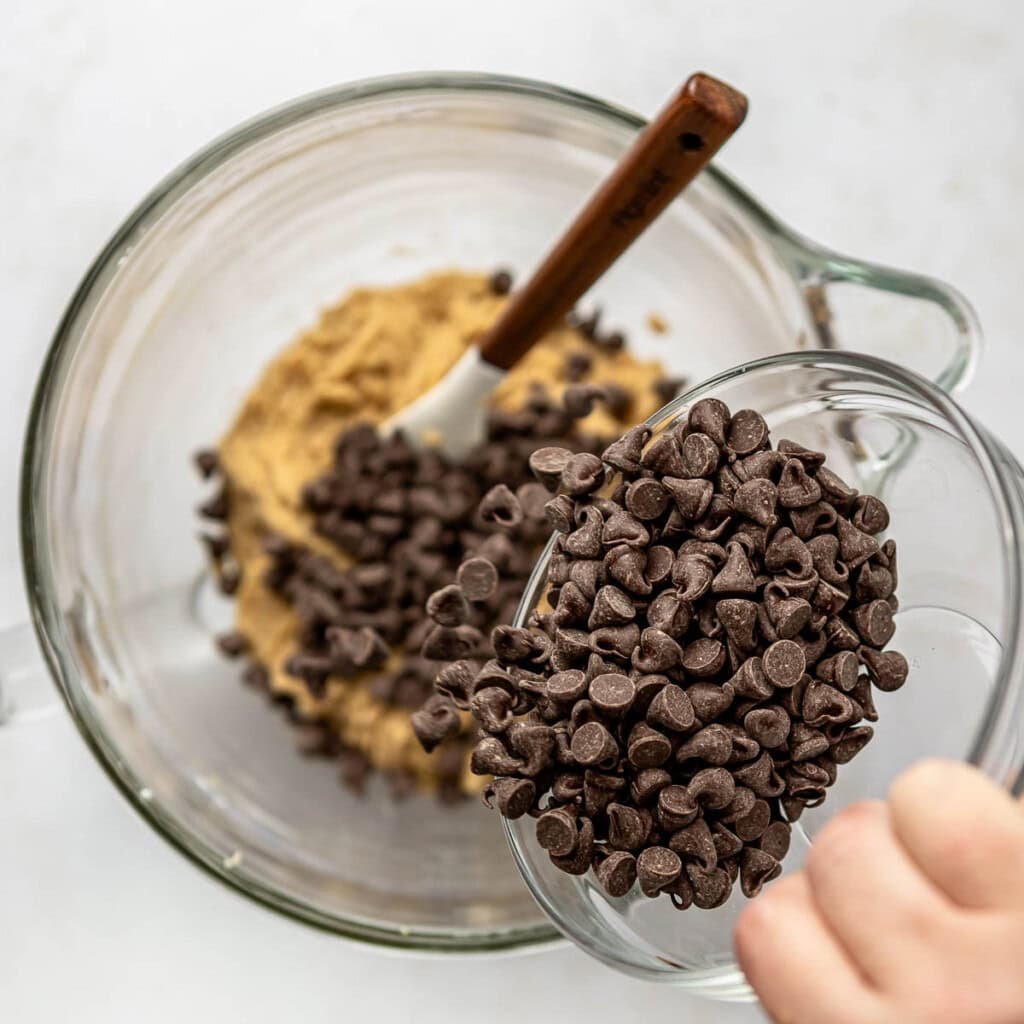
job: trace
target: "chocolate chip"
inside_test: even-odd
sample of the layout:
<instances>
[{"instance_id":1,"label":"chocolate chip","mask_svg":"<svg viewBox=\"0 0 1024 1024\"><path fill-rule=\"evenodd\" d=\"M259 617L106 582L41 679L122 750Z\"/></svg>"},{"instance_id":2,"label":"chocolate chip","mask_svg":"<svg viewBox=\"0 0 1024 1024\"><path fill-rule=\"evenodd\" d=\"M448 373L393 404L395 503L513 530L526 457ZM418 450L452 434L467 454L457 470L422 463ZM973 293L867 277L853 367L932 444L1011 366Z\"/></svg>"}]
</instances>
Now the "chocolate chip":
<instances>
[{"instance_id":1,"label":"chocolate chip","mask_svg":"<svg viewBox=\"0 0 1024 1024\"><path fill-rule=\"evenodd\" d=\"M683 785L667 785L658 792L656 814L661 827L667 831L673 832L692 823L700 813L700 808L694 796Z\"/></svg>"},{"instance_id":2,"label":"chocolate chip","mask_svg":"<svg viewBox=\"0 0 1024 1024\"><path fill-rule=\"evenodd\" d=\"M670 579L675 559L674 553L669 547L662 545L654 545L647 549L644 575L648 583L654 586L660 585Z\"/></svg>"},{"instance_id":3,"label":"chocolate chip","mask_svg":"<svg viewBox=\"0 0 1024 1024\"><path fill-rule=\"evenodd\" d=\"M623 544L633 547L642 548L647 546L650 542L650 531L634 516L628 512L622 510L614 513L605 521L601 536L602 543L606 546Z\"/></svg>"},{"instance_id":4,"label":"chocolate chip","mask_svg":"<svg viewBox=\"0 0 1024 1024\"><path fill-rule=\"evenodd\" d=\"M609 762L618 756L618 744L605 726L595 721L586 723L577 728L572 737L571 748L573 756L580 765L595 766Z\"/></svg>"},{"instance_id":5,"label":"chocolate chip","mask_svg":"<svg viewBox=\"0 0 1024 1024\"><path fill-rule=\"evenodd\" d=\"M765 673L761 656L746 658L731 679L730 684L736 695L756 700L763 700L771 697L774 691L773 685L768 679Z\"/></svg>"},{"instance_id":6,"label":"chocolate chip","mask_svg":"<svg viewBox=\"0 0 1024 1024\"><path fill-rule=\"evenodd\" d=\"M652 728L644 722L637 722L630 731L627 748L627 760L637 768L657 768L666 762L672 754L672 744L664 734Z\"/></svg>"},{"instance_id":7,"label":"chocolate chip","mask_svg":"<svg viewBox=\"0 0 1024 1024\"><path fill-rule=\"evenodd\" d=\"M588 353L581 351L573 351L566 357L564 373L567 379L574 382L582 380L591 370L593 363L593 359Z\"/></svg>"},{"instance_id":8,"label":"chocolate chip","mask_svg":"<svg viewBox=\"0 0 1024 1024\"><path fill-rule=\"evenodd\" d=\"M637 874L641 889L646 896L655 896L676 879L682 870L682 862L678 855L667 847L655 846L643 850L637 859Z\"/></svg>"},{"instance_id":9,"label":"chocolate chip","mask_svg":"<svg viewBox=\"0 0 1024 1024\"><path fill-rule=\"evenodd\" d=\"M716 471L721 453L718 446L713 439L704 433L687 434L680 447L683 459L684 472L679 474L685 478L702 477L709 477Z\"/></svg>"},{"instance_id":10,"label":"chocolate chip","mask_svg":"<svg viewBox=\"0 0 1024 1024\"><path fill-rule=\"evenodd\" d=\"M711 590L717 594L755 594L757 590L753 569L743 545L731 540L726 547L728 555L726 562L713 579Z\"/></svg>"},{"instance_id":11,"label":"chocolate chip","mask_svg":"<svg viewBox=\"0 0 1024 1024\"><path fill-rule=\"evenodd\" d=\"M805 541L809 540L814 535L835 529L837 514L835 508L823 501L819 501L802 508L794 508L789 511L789 518L792 528L799 538Z\"/></svg>"},{"instance_id":12,"label":"chocolate chip","mask_svg":"<svg viewBox=\"0 0 1024 1024\"><path fill-rule=\"evenodd\" d=\"M647 612L648 621L651 625L677 640L684 635L689 627L691 619L689 604L680 599L674 592L666 591L656 597L648 607Z\"/></svg>"},{"instance_id":13,"label":"chocolate chip","mask_svg":"<svg viewBox=\"0 0 1024 1024\"><path fill-rule=\"evenodd\" d=\"M758 796L765 799L780 796L785 787L775 768L771 755L765 750L757 760L734 770L733 777L736 783L750 788Z\"/></svg>"},{"instance_id":14,"label":"chocolate chip","mask_svg":"<svg viewBox=\"0 0 1024 1024\"><path fill-rule=\"evenodd\" d=\"M858 656L851 651L843 651L818 663L815 670L818 677L823 681L831 684L843 691L849 693L857 683L859 668Z\"/></svg>"},{"instance_id":15,"label":"chocolate chip","mask_svg":"<svg viewBox=\"0 0 1024 1024\"><path fill-rule=\"evenodd\" d=\"M853 525L867 534L875 535L887 529L890 519L887 507L880 499L871 495L864 495L854 500L854 510L852 518Z\"/></svg>"},{"instance_id":16,"label":"chocolate chip","mask_svg":"<svg viewBox=\"0 0 1024 1024\"><path fill-rule=\"evenodd\" d=\"M628 511L639 519L647 521L657 519L667 508L670 496L669 491L660 483L656 480L648 478L641 478L629 484L625 496L625 505Z\"/></svg>"},{"instance_id":17,"label":"chocolate chip","mask_svg":"<svg viewBox=\"0 0 1024 1024\"><path fill-rule=\"evenodd\" d=\"M823 581L836 585L845 584L849 577L849 570L846 564L839 560L840 546L838 538L832 534L821 534L810 539L806 545L806 549L810 552L814 568Z\"/></svg>"},{"instance_id":18,"label":"chocolate chip","mask_svg":"<svg viewBox=\"0 0 1024 1024\"><path fill-rule=\"evenodd\" d=\"M734 830L737 836L745 842L752 842L758 839L768 827L771 821L771 808L766 800L757 800L749 812L744 816L737 819L734 825Z\"/></svg>"},{"instance_id":19,"label":"chocolate chip","mask_svg":"<svg viewBox=\"0 0 1024 1024\"><path fill-rule=\"evenodd\" d=\"M601 457L604 462L621 472L631 474L639 472L641 464L641 458L645 444L650 435L650 429L645 425L639 425L630 429L620 438L604 449Z\"/></svg>"},{"instance_id":20,"label":"chocolate chip","mask_svg":"<svg viewBox=\"0 0 1024 1024\"><path fill-rule=\"evenodd\" d=\"M605 554L605 563L610 575L632 593L642 595L649 594L652 589L645 576L647 560L644 551L625 545L617 545Z\"/></svg>"},{"instance_id":21,"label":"chocolate chip","mask_svg":"<svg viewBox=\"0 0 1024 1024\"><path fill-rule=\"evenodd\" d=\"M676 752L676 760L680 763L691 760L698 761L711 766L719 766L727 764L733 752L733 740L727 729L722 724L710 724L682 742Z\"/></svg>"},{"instance_id":22,"label":"chocolate chip","mask_svg":"<svg viewBox=\"0 0 1024 1024\"><path fill-rule=\"evenodd\" d=\"M596 592L593 606L588 621L589 628L596 629L607 626L624 624L633 620L636 615L636 609L632 599L620 589L612 585L605 585ZM602 563L595 563L600 568Z\"/></svg>"},{"instance_id":23,"label":"chocolate chip","mask_svg":"<svg viewBox=\"0 0 1024 1024\"><path fill-rule=\"evenodd\" d=\"M636 858L630 853L623 850L616 850L603 859L596 869L597 878L610 897L623 897L629 892L636 880L638 871Z\"/></svg>"},{"instance_id":24,"label":"chocolate chip","mask_svg":"<svg viewBox=\"0 0 1024 1024\"><path fill-rule=\"evenodd\" d=\"M714 493L714 486L710 480L699 478L685 479L669 475L662 478L662 485L669 493L677 509L684 520L691 522L700 520L706 515Z\"/></svg>"},{"instance_id":25,"label":"chocolate chip","mask_svg":"<svg viewBox=\"0 0 1024 1024\"><path fill-rule=\"evenodd\" d=\"M725 403L720 400L712 398L706 398L695 403L689 411L688 424L691 431L706 434L719 448L726 444L726 430L729 425L730 413Z\"/></svg>"},{"instance_id":26,"label":"chocolate chip","mask_svg":"<svg viewBox=\"0 0 1024 1024\"><path fill-rule=\"evenodd\" d=\"M783 596L785 588L772 584L765 588L765 605L778 639L793 639L808 625L813 611L810 604L806 599Z\"/></svg>"},{"instance_id":27,"label":"chocolate chip","mask_svg":"<svg viewBox=\"0 0 1024 1024\"><path fill-rule=\"evenodd\" d=\"M726 712L732 703L736 693L729 682L721 685L716 683L697 683L688 687L685 691L690 700L698 719L702 722L710 722Z\"/></svg>"},{"instance_id":28,"label":"chocolate chip","mask_svg":"<svg viewBox=\"0 0 1024 1024\"><path fill-rule=\"evenodd\" d=\"M456 582L466 599L475 602L482 602L488 600L494 593L497 588L499 578L496 567L490 560L480 557L474 557L463 561L457 572Z\"/></svg>"},{"instance_id":29,"label":"chocolate chip","mask_svg":"<svg viewBox=\"0 0 1024 1024\"><path fill-rule=\"evenodd\" d=\"M642 467L654 471L664 477L683 478L692 475L687 472L687 464L684 460L679 442L672 433L666 432L654 437L643 451L641 458Z\"/></svg>"},{"instance_id":30,"label":"chocolate chip","mask_svg":"<svg viewBox=\"0 0 1024 1024\"><path fill-rule=\"evenodd\" d=\"M669 841L669 848L679 855L685 862L695 863L704 871L712 871L718 864L718 851L709 826L705 819L699 818L691 823L674 831ZM693 807L694 815L699 810L694 802ZM683 787L669 787L681 789ZM663 798L666 791L662 791Z\"/></svg>"},{"instance_id":31,"label":"chocolate chip","mask_svg":"<svg viewBox=\"0 0 1024 1024\"><path fill-rule=\"evenodd\" d=\"M853 703L848 697L835 688L818 680L812 680L807 685L801 705L801 712L804 720L808 725L819 727L849 721L854 713Z\"/></svg>"},{"instance_id":32,"label":"chocolate chip","mask_svg":"<svg viewBox=\"0 0 1024 1024\"><path fill-rule=\"evenodd\" d=\"M634 851L641 848L650 830L651 820L649 812L616 802L611 802L606 809L608 824L608 843L613 849Z\"/></svg>"},{"instance_id":33,"label":"chocolate chip","mask_svg":"<svg viewBox=\"0 0 1024 1024\"><path fill-rule=\"evenodd\" d=\"M800 459L790 458L784 466L778 485L778 501L785 509L802 509L812 505L819 501L822 493L819 485L808 473Z\"/></svg>"},{"instance_id":34,"label":"chocolate chip","mask_svg":"<svg viewBox=\"0 0 1024 1024\"><path fill-rule=\"evenodd\" d=\"M194 462L199 473L203 479L208 479L220 470L220 462L218 453L212 449L204 449L196 452L193 457Z\"/></svg>"},{"instance_id":35,"label":"chocolate chip","mask_svg":"<svg viewBox=\"0 0 1024 1024\"><path fill-rule=\"evenodd\" d=\"M864 643L876 648L881 648L891 640L895 630L892 610L885 600L876 600L854 609L853 616L854 625Z\"/></svg>"},{"instance_id":36,"label":"chocolate chip","mask_svg":"<svg viewBox=\"0 0 1024 1024\"><path fill-rule=\"evenodd\" d=\"M729 761L730 766L755 759L761 752L761 745L752 737L746 731L742 726L736 723L728 723L724 726L731 734L733 745L733 751ZM742 713L737 710L736 716L741 719L746 713L746 709Z\"/></svg>"},{"instance_id":37,"label":"chocolate chip","mask_svg":"<svg viewBox=\"0 0 1024 1024\"><path fill-rule=\"evenodd\" d=\"M720 821L712 822L711 829L712 841L716 855L717 861L723 861L740 853L744 846L744 842Z\"/></svg>"},{"instance_id":38,"label":"chocolate chip","mask_svg":"<svg viewBox=\"0 0 1024 1024\"><path fill-rule=\"evenodd\" d=\"M753 410L741 409L733 416L729 426L726 441L728 447L736 456L744 456L752 454L764 446L768 438L768 426L763 416Z\"/></svg>"},{"instance_id":39,"label":"chocolate chip","mask_svg":"<svg viewBox=\"0 0 1024 1024\"><path fill-rule=\"evenodd\" d=\"M870 679L866 675L860 677L850 695L860 709L864 719L870 722L878 721L878 714L875 708Z\"/></svg>"},{"instance_id":40,"label":"chocolate chip","mask_svg":"<svg viewBox=\"0 0 1024 1024\"><path fill-rule=\"evenodd\" d=\"M689 792L701 805L713 810L723 809L731 802L735 794L735 781L732 774L727 769L720 767L708 767L697 772L687 786Z\"/></svg>"},{"instance_id":41,"label":"chocolate chip","mask_svg":"<svg viewBox=\"0 0 1024 1024\"><path fill-rule=\"evenodd\" d=\"M828 750L829 744L827 737L819 730L812 728L801 722L795 722L792 728L789 741L789 747L790 755L793 761L806 761L818 756Z\"/></svg>"},{"instance_id":42,"label":"chocolate chip","mask_svg":"<svg viewBox=\"0 0 1024 1024\"><path fill-rule=\"evenodd\" d=\"M786 856L790 847L791 827L786 822L777 820L770 823L758 840L759 848L780 863Z\"/></svg>"},{"instance_id":43,"label":"chocolate chip","mask_svg":"<svg viewBox=\"0 0 1024 1024\"><path fill-rule=\"evenodd\" d=\"M485 787L483 793L483 802L489 807L496 805L500 814L507 819L514 820L521 817L534 807L536 796L536 788L533 780L525 779L504 778L491 780Z\"/></svg>"},{"instance_id":44,"label":"chocolate chip","mask_svg":"<svg viewBox=\"0 0 1024 1024\"><path fill-rule=\"evenodd\" d=\"M479 510L479 515L482 521L493 526L510 529L517 527L522 521L523 515L521 506L515 495L506 484L498 484L490 489L480 501Z\"/></svg>"},{"instance_id":45,"label":"chocolate chip","mask_svg":"<svg viewBox=\"0 0 1024 1024\"><path fill-rule=\"evenodd\" d=\"M582 452L571 456L562 473L562 485L567 494L573 497L589 495L603 486L605 479L604 465L599 457L590 453Z\"/></svg>"},{"instance_id":46,"label":"chocolate chip","mask_svg":"<svg viewBox=\"0 0 1024 1024\"><path fill-rule=\"evenodd\" d=\"M500 739L496 737L488 736L480 740L474 748L471 757L471 769L475 774L486 775L515 775L523 768L523 761L511 755ZM418 737L424 742L422 733L414 720L413 725ZM427 732L428 741L432 734Z\"/></svg>"},{"instance_id":47,"label":"chocolate chip","mask_svg":"<svg viewBox=\"0 0 1024 1024\"><path fill-rule=\"evenodd\" d=\"M596 401L604 397L604 390L599 386L592 384L574 384L566 388L562 397L564 409L572 419L583 419L593 411Z\"/></svg>"},{"instance_id":48,"label":"chocolate chip","mask_svg":"<svg viewBox=\"0 0 1024 1024\"><path fill-rule=\"evenodd\" d=\"M806 578L814 572L814 562L808 546L795 535L789 527L782 527L775 533L765 552L765 568L772 573L780 573L785 572L795 579Z\"/></svg>"},{"instance_id":49,"label":"chocolate chip","mask_svg":"<svg viewBox=\"0 0 1024 1024\"><path fill-rule=\"evenodd\" d=\"M552 862L561 870L573 875L584 875L591 868L594 846L594 834L592 822L587 817L581 820L575 848L569 855L561 856L550 854Z\"/></svg>"},{"instance_id":50,"label":"chocolate chip","mask_svg":"<svg viewBox=\"0 0 1024 1024\"><path fill-rule=\"evenodd\" d=\"M642 806L650 803L656 799L660 790L672 782L671 775L665 770L659 767L646 767L639 770L630 785L630 795L635 803Z\"/></svg>"},{"instance_id":51,"label":"chocolate chip","mask_svg":"<svg viewBox=\"0 0 1024 1024\"><path fill-rule=\"evenodd\" d=\"M221 653L230 658L238 658L249 649L249 642L243 634L237 631L230 631L217 636L216 644Z\"/></svg>"},{"instance_id":52,"label":"chocolate chip","mask_svg":"<svg viewBox=\"0 0 1024 1024\"><path fill-rule=\"evenodd\" d=\"M715 909L727 901L733 884L730 876L725 869L718 867L708 872L702 872L697 865L687 865L687 874L694 892L693 904L701 909Z\"/></svg>"},{"instance_id":53,"label":"chocolate chip","mask_svg":"<svg viewBox=\"0 0 1024 1024\"><path fill-rule=\"evenodd\" d=\"M685 656L678 643L666 633L656 627L649 627L640 633L639 645L632 653L632 664L639 671L645 674L660 673L678 666Z\"/></svg>"},{"instance_id":54,"label":"chocolate chip","mask_svg":"<svg viewBox=\"0 0 1024 1024\"><path fill-rule=\"evenodd\" d=\"M497 687L485 687L476 691L470 701L470 708L483 729L489 733L496 734L506 731L514 720L515 699L507 690Z\"/></svg>"},{"instance_id":55,"label":"chocolate chip","mask_svg":"<svg viewBox=\"0 0 1024 1024\"><path fill-rule=\"evenodd\" d=\"M692 727L695 721L694 709L685 692L677 685L669 683L659 689L646 711L646 721L653 727L660 727L675 732L683 732Z\"/></svg>"},{"instance_id":56,"label":"chocolate chip","mask_svg":"<svg viewBox=\"0 0 1024 1024\"><path fill-rule=\"evenodd\" d=\"M413 714L411 720L412 728L420 742L428 752L432 750L442 742L457 733L460 727L460 721L457 709L452 701L440 694L435 694L427 699L422 709Z\"/></svg>"},{"instance_id":57,"label":"chocolate chip","mask_svg":"<svg viewBox=\"0 0 1024 1024\"><path fill-rule=\"evenodd\" d=\"M594 706L604 714L613 717L620 717L627 713L636 698L636 686L628 676L616 673L606 673L598 676L591 681L589 688L589 697Z\"/></svg>"},{"instance_id":58,"label":"chocolate chip","mask_svg":"<svg viewBox=\"0 0 1024 1024\"><path fill-rule=\"evenodd\" d=\"M837 520L837 528L841 558L849 568L853 569L877 555L880 551L879 545L872 536L860 530L846 519L841 516Z\"/></svg>"},{"instance_id":59,"label":"chocolate chip","mask_svg":"<svg viewBox=\"0 0 1024 1024\"><path fill-rule=\"evenodd\" d=\"M796 685L806 669L806 661L803 649L792 640L779 640L769 646L761 656L762 666L766 677L774 686L787 689Z\"/></svg>"},{"instance_id":60,"label":"chocolate chip","mask_svg":"<svg viewBox=\"0 0 1024 1024\"><path fill-rule=\"evenodd\" d=\"M635 656L640 640L640 629L634 622L626 625L602 627L593 631L590 636L590 644L592 652L602 655L612 656L625 660L629 658L632 652Z\"/></svg>"},{"instance_id":61,"label":"chocolate chip","mask_svg":"<svg viewBox=\"0 0 1024 1024\"><path fill-rule=\"evenodd\" d=\"M875 731L869 726L859 726L848 729L841 739L831 746L831 754L836 764L845 764L854 758L872 738Z\"/></svg>"},{"instance_id":62,"label":"chocolate chip","mask_svg":"<svg viewBox=\"0 0 1024 1024\"><path fill-rule=\"evenodd\" d=\"M509 293L512 287L513 280L511 273L504 269L499 269L492 274L488 281L489 287L492 293L499 296L503 296Z\"/></svg>"},{"instance_id":63,"label":"chocolate chip","mask_svg":"<svg viewBox=\"0 0 1024 1024\"><path fill-rule=\"evenodd\" d=\"M761 526L772 527L777 522L776 513L778 498L778 490L770 480L763 478L752 478L741 484L732 496L732 505L736 512Z\"/></svg>"},{"instance_id":64,"label":"chocolate chip","mask_svg":"<svg viewBox=\"0 0 1024 1024\"><path fill-rule=\"evenodd\" d=\"M587 691L587 682L585 674L578 670L565 670L556 673L549 677L545 685L545 694L553 700L566 703L575 701L582 697Z\"/></svg>"},{"instance_id":65,"label":"chocolate chip","mask_svg":"<svg viewBox=\"0 0 1024 1024\"><path fill-rule=\"evenodd\" d=\"M753 898L760 892L764 885L781 875L781 864L766 851L748 846L740 856L740 878L741 890L746 897Z\"/></svg>"},{"instance_id":66,"label":"chocolate chip","mask_svg":"<svg viewBox=\"0 0 1024 1024\"><path fill-rule=\"evenodd\" d=\"M721 672L725 665L726 657L725 649L720 641L708 638L700 638L687 645L682 653L682 666L689 676L699 679L709 678Z\"/></svg>"},{"instance_id":67,"label":"chocolate chip","mask_svg":"<svg viewBox=\"0 0 1024 1024\"><path fill-rule=\"evenodd\" d=\"M744 727L751 737L757 741L762 747L770 749L781 747L786 741L790 733L791 723L790 716L781 708L777 706L750 710L743 719Z\"/></svg>"},{"instance_id":68,"label":"chocolate chip","mask_svg":"<svg viewBox=\"0 0 1024 1024\"><path fill-rule=\"evenodd\" d=\"M575 849L579 836L579 830L576 815L565 808L556 808L545 812L538 817L536 823L536 837L539 845L553 856L567 856Z\"/></svg>"},{"instance_id":69,"label":"chocolate chip","mask_svg":"<svg viewBox=\"0 0 1024 1024\"><path fill-rule=\"evenodd\" d=\"M428 599L426 605L427 614L437 623L442 626L453 627L461 625L466 622L469 614L469 605L459 585L452 584L434 592Z\"/></svg>"},{"instance_id":70,"label":"chocolate chip","mask_svg":"<svg viewBox=\"0 0 1024 1024\"><path fill-rule=\"evenodd\" d=\"M785 455L777 451L767 450L746 457L739 460L734 467L738 475L742 480L765 479L773 481L777 481L784 465L787 460Z\"/></svg>"},{"instance_id":71,"label":"chocolate chip","mask_svg":"<svg viewBox=\"0 0 1024 1024\"><path fill-rule=\"evenodd\" d=\"M730 598L718 601L716 608L717 615L733 648L742 654L749 654L755 649L756 643L755 633L757 620L757 606L754 602L744 599Z\"/></svg>"},{"instance_id":72,"label":"chocolate chip","mask_svg":"<svg viewBox=\"0 0 1024 1024\"><path fill-rule=\"evenodd\" d=\"M747 815L753 808L758 799L754 792L745 786L736 786L736 791L733 799L729 806L720 813L719 820L727 823L735 821Z\"/></svg>"},{"instance_id":73,"label":"chocolate chip","mask_svg":"<svg viewBox=\"0 0 1024 1024\"><path fill-rule=\"evenodd\" d=\"M901 653L894 651L880 652L868 647L861 647L858 653L875 685L883 692L891 692L900 688L906 680L910 669L907 660Z\"/></svg>"},{"instance_id":74,"label":"chocolate chip","mask_svg":"<svg viewBox=\"0 0 1024 1024\"><path fill-rule=\"evenodd\" d=\"M777 446L779 452L793 459L797 459L809 470L817 470L826 460L825 453L806 448L798 443L787 439L780 439Z\"/></svg>"}]
</instances>

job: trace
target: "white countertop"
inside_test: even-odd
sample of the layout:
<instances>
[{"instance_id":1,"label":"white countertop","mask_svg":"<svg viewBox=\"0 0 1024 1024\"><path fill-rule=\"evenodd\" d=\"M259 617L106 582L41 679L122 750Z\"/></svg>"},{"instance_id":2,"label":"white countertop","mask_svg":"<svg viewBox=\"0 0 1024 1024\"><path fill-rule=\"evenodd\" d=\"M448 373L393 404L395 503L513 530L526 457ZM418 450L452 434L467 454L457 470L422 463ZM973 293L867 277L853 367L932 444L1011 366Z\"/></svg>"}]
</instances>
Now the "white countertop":
<instances>
[{"instance_id":1,"label":"white countertop","mask_svg":"<svg viewBox=\"0 0 1024 1024\"><path fill-rule=\"evenodd\" d=\"M698 4L681 0L527 0L503 5L472 0L269 0L258 5L238 0L38 0L7 5L0 51L0 408L6 439L0 462L0 625L25 616L17 559L16 510L18 444L37 367L62 308L88 262L139 197L170 168L211 137L262 108L337 81L410 69L480 68L555 80L651 113L686 73L701 66L737 83L752 97L752 114L723 163L784 220L841 251L930 273L956 283L976 305L988 339L987 353L964 403L1023 455L1024 426L1010 381L1024 372L1021 185L1024 180L1024 6L1014 0L809 2ZM193 869L134 817L60 713L40 724L0 731L0 1001L6 1021L152 1021L460 1021L478 1018L473 1008L502 989L527 994L530 1020L622 1020L745 1021L761 1019L754 1009L715 1007L668 990L623 979L572 950L473 962L389 957L295 925L243 900ZM502 998L484 1014L494 1024L520 1020L519 1005Z\"/></svg>"}]
</instances>

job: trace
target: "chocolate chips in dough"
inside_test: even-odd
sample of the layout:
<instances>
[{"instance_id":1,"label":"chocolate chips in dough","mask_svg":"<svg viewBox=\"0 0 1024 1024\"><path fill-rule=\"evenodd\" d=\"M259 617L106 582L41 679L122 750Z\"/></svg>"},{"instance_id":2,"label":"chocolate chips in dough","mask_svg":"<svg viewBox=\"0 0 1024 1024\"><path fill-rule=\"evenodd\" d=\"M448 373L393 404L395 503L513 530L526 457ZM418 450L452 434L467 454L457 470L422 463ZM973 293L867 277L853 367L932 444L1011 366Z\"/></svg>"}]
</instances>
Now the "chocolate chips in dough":
<instances>
[{"instance_id":1,"label":"chocolate chips in dough","mask_svg":"<svg viewBox=\"0 0 1024 1024\"><path fill-rule=\"evenodd\" d=\"M619 334L601 330L597 317L578 318L551 331L501 383L489 422L486 442L459 464L378 433L374 426L432 386L499 314L512 283L507 272L490 276L447 272L404 286L356 290L274 360L254 386L217 450L200 453L196 465L211 491L200 512L211 523L203 541L223 591L236 596L236 628L218 642L223 655L244 660L243 678L293 719L302 751L337 760L345 783L360 789L370 769L389 777L398 796L419 788L453 800L484 785L467 764L478 729L472 714L435 699L423 708L421 734L439 737L428 754L417 739L409 719L430 694L439 666L454 658L492 658L490 634L496 626L510 624L528 574L550 529L544 509L547 493L530 475L529 460L538 449L557 447L601 465L596 453L612 438L659 407L667 383L660 366L633 357ZM506 712L493 694L477 703L492 721ZM454 690L460 687L458 667L441 674ZM503 805L514 807L524 799L521 786Z\"/></svg>"}]
</instances>

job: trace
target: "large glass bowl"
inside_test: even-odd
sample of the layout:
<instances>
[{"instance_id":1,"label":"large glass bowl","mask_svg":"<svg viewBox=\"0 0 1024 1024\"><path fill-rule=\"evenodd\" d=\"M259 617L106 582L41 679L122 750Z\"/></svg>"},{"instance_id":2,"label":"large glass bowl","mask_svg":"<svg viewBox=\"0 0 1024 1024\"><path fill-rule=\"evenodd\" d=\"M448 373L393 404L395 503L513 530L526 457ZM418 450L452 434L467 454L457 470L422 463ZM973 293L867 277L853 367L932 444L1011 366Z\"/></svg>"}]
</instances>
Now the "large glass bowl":
<instances>
[{"instance_id":1,"label":"large glass bowl","mask_svg":"<svg viewBox=\"0 0 1024 1024\"><path fill-rule=\"evenodd\" d=\"M921 378L892 364L854 354L818 353L778 355L716 376L661 410L650 422L655 433L671 427L697 400L714 396L732 409L755 408L765 415L775 440L785 437L826 453L829 466L861 491L883 497L892 515L888 535L897 540L899 608L892 647L906 654L912 671L901 690L876 695L879 716L872 742L850 763L842 766L825 802L799 818L784 871L800 868L816 833L833 814L859 799L884 798L892 778L915 761L930 756L972 760L1009 790L1024 786L1024 666L1021 661L1024 471L1002 445L974 424L948 396ZM637 889L622 899L610 898L591 875L576 878L556 869L535 838L532 819L505 823L516 859L535 896L559 927L586 951L628 973L651 980L670 982L726 1000L750 996L732 957L732 928L747 902L737 888L727 903L713 911L677 911L667 899L647 900ZM517 618L521 624L545 592L549 548L538 563Z\"/></svg>"},{"instance_id":2,"label":"large glass bowl","mask_svg":"<svg viewBox=\"0 0 1024 1024\"><path fill-rule=\"evenodd\" d=\"M517 875L494 817L472 805L439 814L430 801L415 799L398 810L379 791L360 801L344 791L328 766L298 759L285 724L236 682L236 672L212 652L210 623L230 611L204 599L192 511L200 495L189 452L218 438L266 361L324 306L358 284L392 283L445 267L528 269L642 126L640 118L585 96L534 82L475 75L426 75L364 82L300 100L232 131L177 169L141 203L90 268L61 323L43 369L28 429L21 499L26 580L38 635L53 676L81 732L113 780L144 817L185 854L241 891L298 918L359 938L404 947L466 951L533 945L555 934ZM695 379L759 356L806 346L843 346L844 328L872 322L878 303L891 303L889 329L859 333L951 389L963 381L974 356L976 333L970 311L953 291L933 281L844 259L802 240L778 224L733 182L716 170L704 174L594 291L613 325L629 330L637 351ZM649 313L658 313L671 328L664 336L645 327Z\"/></svg>"}]
</instances>

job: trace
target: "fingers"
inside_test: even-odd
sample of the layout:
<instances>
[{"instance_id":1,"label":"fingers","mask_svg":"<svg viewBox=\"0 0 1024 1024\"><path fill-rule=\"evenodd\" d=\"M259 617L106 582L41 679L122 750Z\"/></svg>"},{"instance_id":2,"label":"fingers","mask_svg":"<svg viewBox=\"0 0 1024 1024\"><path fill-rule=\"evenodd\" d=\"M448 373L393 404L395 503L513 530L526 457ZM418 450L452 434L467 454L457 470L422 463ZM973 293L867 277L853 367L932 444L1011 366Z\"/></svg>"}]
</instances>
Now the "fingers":
<instances>
[{"instance_id":1,"label":"fingers","mask_svg":"<svg viewBox=\"0 0 1024 1024\"><path fill-rule=\"evenodd\" d=\"M737 957L742 970L772 1020L789 1024L858 1024L882 1020L878 996L858 973L816 911L806 875L801 871L771 886L748 906L737 923L734 935Z\"/></svg>"},{"instance_id":2,"label":"fingers","mask_svg":"<svg viewBox=\"0 0 1024 1024\"><path fill-rule=\"evenodd\" d=\"M886 806L879 802L864 802L848 807L829 822L813 842L806 868L816 909L847 954L876 986L884 988L899 980L906 952L925 944L933 948L947 942L955 953L952 923L955 907L935 886L924 877L900 845L892 831Z\"/></svg>"},{"instance_id":3,"label":"fingers","mask_svg":"<svg viewBox=\"0 0 1024 1024\"><path fill-rule=\"evenodd\" d=\"M923 874L959 906L977 909L1024 909L1024 808L972 766L935 760L914 765L894 782L888 796L893 833Z\"/></svg>"}]
</instances>

